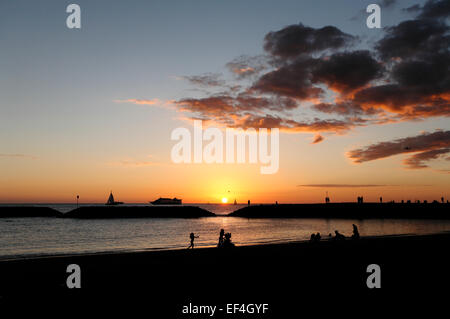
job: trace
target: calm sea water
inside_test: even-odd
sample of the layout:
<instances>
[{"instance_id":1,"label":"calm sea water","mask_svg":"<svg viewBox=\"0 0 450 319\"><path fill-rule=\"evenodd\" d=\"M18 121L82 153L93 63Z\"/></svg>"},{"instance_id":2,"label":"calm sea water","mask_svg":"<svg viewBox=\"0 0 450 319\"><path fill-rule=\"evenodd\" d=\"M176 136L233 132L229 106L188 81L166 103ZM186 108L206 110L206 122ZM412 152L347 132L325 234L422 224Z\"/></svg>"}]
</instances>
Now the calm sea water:
<instances>
[{"instance_id":1,"label":"calm sea water","mask_svg":"<svg viewBox=\"0 0 450 319\"><path fill-rule=\"evenodd\" d=\"M246 204L239 204L235 205L227 204L205 204L189 203L182 205L189 206L197 206L205 209L218 215L226 215L242 207L246 207ZM59 211L63 213L66 213L76 208L78 205L72 203L62 204L53 204L51 203L47 204L0 204L0 206L9 206L13 205L22 206L34 206L49 207ZM150 206L146 203L133 203L131 204L126 204L121 206ZM79 206L104 206L104 204L80 204Z\"/></svg>"},{"instance_id":2,"label":"calm sea water","mask_svg":"<svg viewBox=\"0 0 450 319\"><path fill-rule=\"evenodd\" d=\"M440 220L368 220L318 219L253 219L219 216L195 219L106 219L90 220L47 218L0 218L0 259L41 255L90 253L120 251L136 251L185 248L189 245L189 233L193 232L201 237L195 240L198 247L210 247L216 245L220 229L224 228L226 232L232 232L232 241L239 245L247 245L307 240L312 232L319 232L325 236L337 229L345 235L351 235L352 223L357 224L362 236L438 233L450 230L450 221ZM208 205L198 205L217 214L226 214L236 209L236 205ZM65 212L72 209L73 205L48 205Z\"/></svg>"}]
</instances>

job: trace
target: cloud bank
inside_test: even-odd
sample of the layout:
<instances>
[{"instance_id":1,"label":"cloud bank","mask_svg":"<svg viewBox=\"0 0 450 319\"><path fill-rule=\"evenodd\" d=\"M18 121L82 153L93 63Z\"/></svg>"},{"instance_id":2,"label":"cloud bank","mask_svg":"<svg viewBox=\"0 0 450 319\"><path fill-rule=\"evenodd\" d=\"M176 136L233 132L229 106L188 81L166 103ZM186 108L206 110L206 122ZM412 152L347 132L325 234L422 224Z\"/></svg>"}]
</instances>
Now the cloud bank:
<instances>
[{"instance_id":1,"label":"cloud bank","mask_svg":"<svg viewBox=\"0 0 450 319\"><path fill-rule=\"evenodd\" d=\"M183 77L188 83L204 88L212 88L202 97L189 96L174 101L173 105L187 118L208 120L218 125L247 128L272 127L287 132L302 132L315 134L313 145L323 141L323 134L344 134L358 127L408 121L419 121L435 117L450 117L450 28L448 24L450 13L450 2L443 0L429 0L422 6L417 5L402 9L417 16L384 29L382 37L365 50L355 49L355 45L360 42L357 36L346 33L334 26L312 27L297 23L267 33L263 39L262 48L264 54L254 57L241 55L225 65L236 83L227 83L221 75L212 73ZM446 148L425 148L421 154L415 154L404 163L411 168L426 167L429 160L442 157ZM384 143L350 152L350 157L359 163L384 157L371 155L381 149L380 154L391 156ZM383 0L382 5L392 8L399 3L394 0ZM307 117L301 114L303 109L316 115ZM146 102L138 100L129 100L136 104ZM398 146L399 140L395 140L392 144Z\"/></svg>"},{"instance_id":2,"label":"cloud bank","mask_svg":"<svg viewBox=\"0 0 450 319\"><path fill-rule=\"evenodd\" d=\"M416 136L398 139L391 141L376 143L363 148L352 150L346 155L356 163L362 163L401 154L409 154L414 153L403 161L407 168L416 169L428 167L427 163L428 161L442 157L450 152L450 131L437 131L433 133L426 133ZM446 161L450 160L447 156Z\"/></svg>"}]
</instances>

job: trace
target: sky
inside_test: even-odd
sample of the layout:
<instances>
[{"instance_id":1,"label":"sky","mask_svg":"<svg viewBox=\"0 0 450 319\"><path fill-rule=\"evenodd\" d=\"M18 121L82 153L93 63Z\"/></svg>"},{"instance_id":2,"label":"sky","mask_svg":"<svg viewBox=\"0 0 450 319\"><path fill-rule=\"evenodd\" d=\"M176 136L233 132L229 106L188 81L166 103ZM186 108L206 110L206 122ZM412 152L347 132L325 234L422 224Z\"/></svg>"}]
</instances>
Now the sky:
<instances>
[{"instance_id":1,"label":"sky","mask_svg":"<svg viewBox=\"0 0 450 319\"><path fill-rule=\"evenodd\" d=\"M188 203L229 201L271 203L323 202L327 191L332 201L355 201L357 196L364 196L366 201L391 200L431 200L450 197L450 51L449 6L447 1L393 1L318 0L314 1L253 1L54 1L1 1L0 7L0 203L71 203L80 195L80 202L105 202L111 189L117 200L132 203L146 202L161 197L177 197ZM259 164L173 163L170 151L176 142L170 139L173 129L184 127L192 131L192 119L202 119L207 126L221 128L280 128L279 169L275 174L261 175ZM381 29L368 29L366 8L372 2L381 6ZM81 29L68 29L66 8L72 2L81 7Z\"/></svg>"}]
</instances>

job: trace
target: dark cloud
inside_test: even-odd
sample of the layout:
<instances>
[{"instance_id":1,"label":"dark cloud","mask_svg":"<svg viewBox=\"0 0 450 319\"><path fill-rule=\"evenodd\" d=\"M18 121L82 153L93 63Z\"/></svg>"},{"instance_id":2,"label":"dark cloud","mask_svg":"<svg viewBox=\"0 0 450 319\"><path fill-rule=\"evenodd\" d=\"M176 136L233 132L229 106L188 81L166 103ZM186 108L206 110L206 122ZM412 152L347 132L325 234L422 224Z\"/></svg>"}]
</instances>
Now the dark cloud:
<instances>
[{"instance_id":1,"label":"dark cloud","mask_svg":"<svg viewBox=\"0 0 450 319\"><path fill-rule=\"evenodd\" d=\"M355 93L353 102L367 108L380 108L390 112L404 115L405 119L420 118L424 118L434 116L449 116L450 94L450 53L436 53L423 58L409 59L395 64L392 68L389 79L393 84L384 84L363 89Z\"/></svg>"},{"instance_id":2,"label":"dark cloud","mask_svg":"<svg viewBox=\"0 0 450 319\"><path fill-rule=\"evenodd\" d=\"M251 127L256 128L278 128L285 131L292 132L304 132L309 133L326 132L342 134L354 128L355 127L364 125L364 121L353 120L349 119L339 120L332 119L328 120L324 120L316 118L311 121L297 121L288 117L284 117L269 115L257 116L259 115L248 115L235 121L235 126L240 127L247 128Z\"/></svg>"},{"instance_id":3,"label":"dark cloud","mask_svg":"<svg viewBox=\"0 0 450 319\"><path fill-rule=\"evenodd\" d=\"M443 148L441 149L437 149L423 152L415 154L408 158L404 160L404 164L406 164L409 168L414 169L422 168L426 168L429 166L424 163L426 162L440 157L444 154L450 153L450 148Z\"/></svg>"},{"instance_id":4,"label":"dark cloud","mask_svg":"<svg viewBox=\"0 0 450 319\"><path fill-rule=\"evenodd\" d=\"M373 59L368 51L354 51L350 52L336 53L324 58L317 59L310 57L303 56L273 71L266 73L257 80L251 88L261 93L270 93L279 95L283 95L302 100L308 100L320 98L325 91L319 85L324 84L336 91L346 93L366 85L371 81L381 76L383 68L375 59Z\"/></svg>"},{"instance_id":5,"label":"dark cloud","mask_svg":"<svg viewBox=\"0 0 450 319\"><path fill-rule=\"evenodd\" d=\"M376 48L380 55L384 60L388 60L392 58L415 58L422 55L426 56L431 53L448 52L450 41L449 32L450 28L443 22L437 20L425 19L418 19L405 21L395 26L386 29L386 35L376 44Z\"/></svg>"},{"instance_id":6,"label":"dark cloud","mask_svg":"<svg viewBox=\"0 0 450 319\"><path fill-rule=\"evenodd\" d=\"M376 47L382 59L390 62L390 68L386 78L389 83L365 88L355 93L353 102L365 108L378 108L401 115L407 120L424 118L434 116L449 116L450 94L450 29L444 22L430 19L418 19L403 22L396 26L387 29L386 36L377 43Z\"/></svg>"},{"instance_id":7,"label":"dark cloud","mask_svg":"<svg viewBox=\"0 0 450 319\"><path fill-rule=\"evenodd\" d=\"M176 104L183 111L187 111L191 112L198 113L205 116L219 116L224 113L232 113L236 111L233 101L232 97L225 95L221 95L217 96L212 96L210 97L197 99L193 98L188 98L177 101Z\"/></svg>"},{"instance_id":8,"label":"dark cloud","mask_svg":"<svg viewBox=\"0 0 450 319\"><path fill-rule=\"evenodd\" d=\"M210 73L206 73L208 74L189 76L183 76L182 78L186 80L195 85L203 86L205 87L224 86L226 82L222 79L220 74Z\"/></svg>"},{"instance_id":9,"label":"dark cloud","mask_svg":"<svg viewBox=\"0 0 450 319\"><path fill-rule=\"evenodd\" d=\"M396 2L396 0L382 0L381 5L386 8L394 6Z\"/></svg>"},{"instance_id":10,"label":"dark cloud","mask_svg":"<svg viewBox=\"0 0 450 319\"><path fill-rule=\"evenodd\" d=\"M324 138L322 135L318 134L317 133L314 137L314 138L312 142L312 144L316 144L321 142L325 139Z\"/></svg>"},{"instance_id":11,"label":"dark cloud","mask_svg":"<svg viewBox=\"0 0 450 319\"><path fill-rule=\"evenodd\" d=\"M392 71L392 79L404 86L425 89L429 92L434 94L444 92L450 90L450 54L431 54L425 59L421 60L405 61L397 64Z\"/></svg>"},{"instance_id":12,"label":"dark cloud","mask_svg":"<svg viewBox=\"0 0 450 319\"><path fill-rule=\"evenodd\" d=\"M409 13L418 12L421 10L421 6L418 4L414 4L416 5L413 5L409 7L403 9L401 10Z\"/></svg>"},{"instance_id":13,"label":"dark cloud","mask_svg":"<svg viewBox=\"0 0 450 319\"><path fill-rule=\"evenodd\" d=\"M247 79L234 86L225 83L219 75L210 73L198 76L185 77L190 83L211 88L204 98L184 98L174 102L175 106L187 113L189 118L200 118L232 127L277 128L291 132L308 132L317 134L313 139L316 143L323 140L322 132L341 134L348 132L356 127L425 119L429 117L450 117L450 28L446 20L433 18L435 8L441 8L442 12L439 17L445 16L445 4L441 1L429 1L422 7L418 6L409 7L408 11L417 10L418 17L384 29L383 37L374 44L371 50L348 50L357 38L332 26L313 28L300 24L288 26L277 31L267 33L264 39L265 56L240 56L225 65L238 80ZM355 150L350 154L358 163L370 160L370 154L377 151L378 147L372 146L367 149ZM311 111L318 112L319 116L311 120L299 119L297 114L292 111L306 104ZM438 156L437 152L411 157L408 166L419 166L426 162L426 156ZM380 1L383 6L393 6L397 1ZM222 87L223 93L215 92L213 87ZM419 152L435 151L435 148L425 148ZM385 144L378 146L386 153Z\"/></svg>"},{"instance_id":14,"label":"dark cloud","mask_svg":"<svg viewBox=\"0 0 450 319\"><path fill-rule=\"evenodd\" d=\"M219 119L228 116L241 116L245 113L252 112L258 113L270 111L278 111L280 112L296 108L297 104L295 100L285 97L264 97L254 96L249 94L241 93L236 96L226 95L220 95L197 99L193 98L183 99L176 102L175 103L181 110L199 114L204 117L210 117L213 119Z\"/></svg>"},{"instance_id":15,"label":"dark cloud","mask_svg":"<svg viewBox=\"0 0 450 319\"><path fill-rule=\"evenodd\" d=\"M243 55L234 59L226 64L226 66L233 74L239 78L245 78L257 75L268 67L267 62L265 57L261 56L254 56L252 57Z\"/></svg>"},{"instance_id":16,"label":"dark cloud","mask_svg":"<svg viewBox=\"0 0 450 319\"><path fill-rule=\"evenodd\" d=\"M399 113L404 113L407 108L411 106L425 104L433 101L433 97L428 95L423 92L418 91L413 88L404 87L398 84L386 84L367 88L360 91L355 94L354 101L360 105L365 106L384 109L390 112Z\"/></svg>"},{"instance_id":17,"label":"dark cloud","mask_svg":"<svg viewBox=\"0 0 450 319\"><path fill-rule=\"evenodd\" d=\"M316 65L312 72L312 81L316 83L325 83L329 87L337 91L346 93L364 86L374 79L379 78L382 74L383 67L371 55L369 51L354 51L352 52L335 53L326 59L321 59Z\"/></svg>"},{"instance_id":18,"label":"dark cloud","mask_svg":"<svg viewBox=\"0 0 450 319\"><path fill-rule=\"evenodd\" d=\"M385 29L386 35L376 43L375 48L378 55L385 63L386 67L384 82L377 85L363 88L354 94L350 104L359 106L364 110L382 110L394 113L402 119L407 120L421 119L434 116L449 116L450 94L450 28L445 21L437 19L431 19L433 10L441 7L443 14L449 2L439 1L428 1L423 8L416 6L408 8L409 11L414 10L420 10L419 18L402 22L397 25Z\"/></svg>"},{"instance_id":19,"label":"dark cloud","mask_svg":"<svg viewBox=\"0 0 450 319\"><path fill-rule=\"evenodd\" d=\"M432 159L435 159L450 152L450 131L437 131L433 133L427 133L412 137L398 139L390 142L382 142L370 145L367 147L350 151L347 155L356 163L361 163L384 158L400 154L416 153L404 161L408 168L422 168L427 167L426 162Z\"/></svg>"},{"instance_id":20,"label":"dark cloud","mask_svg":"<svg viewBox=\"0 0 450 319\"><path fill-rule=\"evenodd\" d=\"M363 108L359 105L350 101L343 101L345 102L331 103L321 103L315 104L311 107L316 111L329 114L334 114L346 116L353 115L373 115L379 113L380 111L376 109L370 108Z\"/></svg>"},{"instance_id":21,"label":"dark cloud","mask_svg":"<svg viewBox=\"0 0 450 319\"><path fill-rule=\"evenodd\" d=\"M450 117L450 103L447 101L442 101L442 103L436 103L436 105L428 106L416 105L409 108L402 113L402 118L406 120L411 120L422 119L430 117L443 117L441 116Z\"/></svg>"},{"instance_id":22,"label":"dark cloud","mask_svg":"<svg viewBox=\"0 0 450 319\"><path fill-rule=\"evenodd\" d=\"M272 55L276 57L287 58L294 58L304 54L309 54L322 51L329 49L338 49L347 46L352 43L355 37L345 33L333 26L328 26L318 29L305 26L300 23L297 25L290 25L278 31L268 33L265 37L264 49Z\"/></svg>"},{"instance_id":23,"label":"dark cloud","mask_svg":"<svg viewBox=\"0 0 450 319\"><path fill-rule=\"evenodd\" d=\"M420 13L419 18L428 18L432 19L441 18L446 18L450 16L450 1L446 0L428 0L422 8L422 12Z\"/></svg>"},{"instance_id":24,"label":"dark cloud","mask_svg":"<svg viewBox=\"0 0 450 319\"><path fill-rule=\"evenodd\" d=\"M313 86L311 69L316 65L317 59L302 57L291 63L285 65L273 71L267 73L260 77L253 85L251 89L259 92L260 93L268 93L287 96L301 100L315 99L321 96L324 91L321 88Z\"/></svg>"}]
</instances>

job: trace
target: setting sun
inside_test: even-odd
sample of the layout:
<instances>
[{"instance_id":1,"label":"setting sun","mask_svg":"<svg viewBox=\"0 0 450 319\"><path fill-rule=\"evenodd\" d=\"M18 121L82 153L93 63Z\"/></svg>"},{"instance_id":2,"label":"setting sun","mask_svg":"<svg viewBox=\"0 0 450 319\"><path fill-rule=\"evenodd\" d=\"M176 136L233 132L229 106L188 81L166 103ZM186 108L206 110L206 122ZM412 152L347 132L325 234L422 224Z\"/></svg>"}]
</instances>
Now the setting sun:
<instances>
[{"instance_id":1,"label":"setting sun","mask_svg":"<svg viewBox=\"0 0 450 319\"><path fill-rule=\"evenodd\" d=\"M228 199L224 197L224 199L223 197L221 201L223 202L221 203L225 203L224 204L228 202Z\"/></svg>"}]
</instances>

